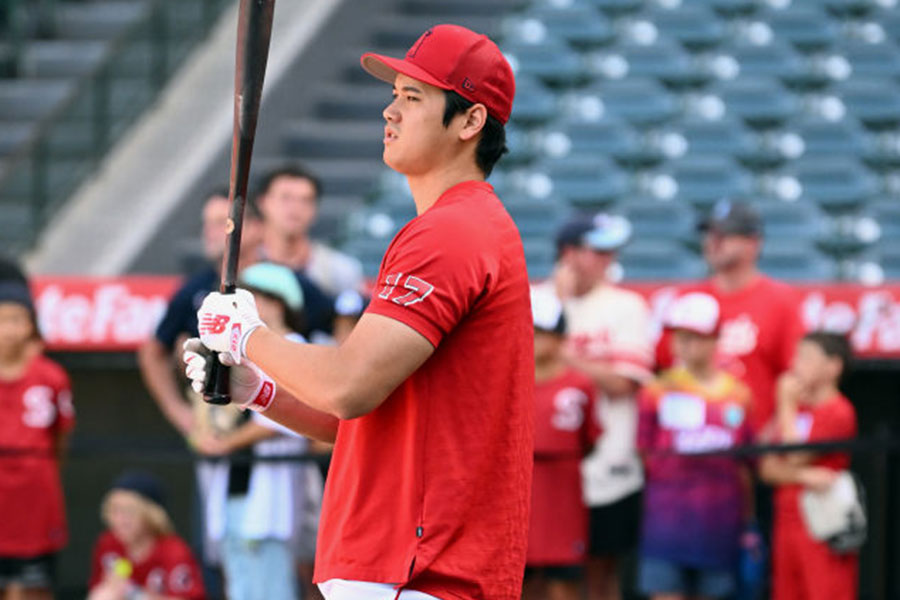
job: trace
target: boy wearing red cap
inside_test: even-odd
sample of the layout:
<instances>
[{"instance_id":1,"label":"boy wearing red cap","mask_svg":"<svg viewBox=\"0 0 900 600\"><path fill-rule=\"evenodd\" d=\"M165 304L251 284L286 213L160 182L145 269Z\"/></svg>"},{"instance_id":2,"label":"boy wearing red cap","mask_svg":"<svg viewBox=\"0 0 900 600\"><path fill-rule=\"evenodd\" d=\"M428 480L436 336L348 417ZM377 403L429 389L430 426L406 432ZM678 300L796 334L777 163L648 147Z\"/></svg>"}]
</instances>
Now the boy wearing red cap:
<instances>
[{"instance_id":1,"label":"boy wearing red cap","mask_svg":"<svg viewBox=\"0 0 900 600\"><path fill-rule=\"evenodd\" d=\"M232 295L210 294L199 311L201 344L233 363L250 360L260 367L234 369L233 398L304 434L336 443L325 492L316 561L316 580L329 600L443 598L518 600L525 564L533 453L533 337L525 260L519 232L485 178L506 149L504 126L510 115L514 91L513 71L494 42L458 25L437 25L423 34L402 60L369 54L362 57L364 69L393 85L393 100L385 107L384 162L407 178L419 214L394 237L383 260L372 301L348 338L337 347L291 344L262 326L250 296L243 289ZM198 343L190 343L185 360L194 362ZM205 373L188 367L189 376L200 383Z\"/></svg>"},{"instance_id":2,"label":"boy wearing red cap","mask_svg":"<svg viewBox=\"0 0 900 600\"><path fill-rule=\"evenodd\" d=\"M731 375L717 367L715 360L720 318L718 302L709 294L694 292L681 297L673 306L668 321L672 333L673 352L681 365L664 372L641 392L638 445L645 458L644 516L640 549L639 585L641 592L657 600L687 598L729 598L736 590L735 571L743 522L750 512L749 471L734 457L691 457L684 454L722 450L750 441L751 431L749 424L750 394L748 388Z\"/></svg>"},{"instance_id":3,"label":"boy wearing red cap","mask_svg":"<svg viewBox=\"0 0 900 600\"><path fill-rule=\"evenodd\" d=\"M28 287L23 278L0 280L0 443L7 449L0 457L0 591L0 597L35 600L51 598L56 553L66 545L67 533L63 492L59 470L59 460L66 448L68 436L74 425L74 414L68 375L59 365L42 355L34 308Z\"/></svg>"}]
</instances>

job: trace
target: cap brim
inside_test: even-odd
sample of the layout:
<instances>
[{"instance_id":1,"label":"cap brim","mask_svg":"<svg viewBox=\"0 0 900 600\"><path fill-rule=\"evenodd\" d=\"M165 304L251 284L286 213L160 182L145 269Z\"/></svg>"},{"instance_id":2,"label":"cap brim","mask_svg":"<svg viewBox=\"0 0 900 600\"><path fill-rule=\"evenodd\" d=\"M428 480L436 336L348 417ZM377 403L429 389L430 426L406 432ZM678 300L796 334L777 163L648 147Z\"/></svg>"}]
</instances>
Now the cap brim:
<instances>
[{"instance_id":1,"label":"cap brim","mask_svg":"<svg viewBox=\"0 0 900 600\"><path fill-rule=\"evenodd\" d=\"M439 80L420 67L404 60L373 53L367 53L361 56L361 65L364 70L378 79L393 84L398 73L405 75L412 78L445 90L451 90L451 86Z\"/></svg>"}]
</instances>

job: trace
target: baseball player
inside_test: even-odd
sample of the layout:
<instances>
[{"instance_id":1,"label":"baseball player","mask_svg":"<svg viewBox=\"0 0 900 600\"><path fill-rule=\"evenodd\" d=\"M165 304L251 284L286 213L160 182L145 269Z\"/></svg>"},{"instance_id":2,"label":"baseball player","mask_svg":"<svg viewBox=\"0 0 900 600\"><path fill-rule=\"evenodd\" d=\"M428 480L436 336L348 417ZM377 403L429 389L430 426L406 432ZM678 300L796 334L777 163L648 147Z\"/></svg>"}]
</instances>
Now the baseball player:
<instances>
[{"instance_id":1,"label":"baseball player","mask_svg":"<svg viewBox=\"0 0 900 600\"><path fill-rule=\"evenodd\" d=\"M425 32L402 59L365 53L361 63L369 73L393 85L393 98L386 105L383 159L387 165L406 176L418 213L396 236L386 251L371 303L349 337L338 346L295 345L262 326L248 291L209 295L199 311L201 344L237 367L233 370L232 399L306 435L336 443L326 488L316 559L316 581L328 600L456 598L510 600L519 598L525 562L532 471L534 357L528 281L520 235L486 178L505 149L505 126L511 111L515 85L511 67L490 39L457 25L438 25ZM203 359L197 340L186 346L187 373L199 388L204 379Z\"/></svg>"}]
</instances>

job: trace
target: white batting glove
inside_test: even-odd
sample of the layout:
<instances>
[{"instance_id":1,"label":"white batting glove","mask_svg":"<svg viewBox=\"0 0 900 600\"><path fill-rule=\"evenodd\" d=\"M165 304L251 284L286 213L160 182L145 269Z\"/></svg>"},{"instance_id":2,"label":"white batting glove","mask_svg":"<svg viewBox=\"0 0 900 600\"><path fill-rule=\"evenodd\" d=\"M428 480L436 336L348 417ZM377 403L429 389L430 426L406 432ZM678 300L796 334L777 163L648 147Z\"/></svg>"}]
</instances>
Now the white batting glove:
<instances>
[{"instance_id":1,"label":"white batting glove","mask_svg":"<svg viewBox=\"0 0 900 600\"><path fill-rule=\"evenodd\" d=\"M229 353L217 353L219 362L230 367L230 393L232 401L242 408L263 412L270 406L275 395L276 383L258 368L252 361L245 359L241 365L235 364ZM209 351L199 338L189 338L183 345L183 358L186 374L191 382L191 386L198 394L202 394L210 371L209 366L214 354Z\"/></svg>"},{"instance_id":2,"label":"white batting glove","mask_svg":"<svg viewBox=\"0 0 900 600\"><path fill-rule=\"evenodd\" d=\"M228 352L236 365L241 363L241 358L245 357L246 343L251 333L263 324L259 316L255 301L251 293L243 289L237 289L234 294L225 294L213 292L206 296L197 314L200 339L205 347L216 352Z\"/></svg>"}]
</instances>

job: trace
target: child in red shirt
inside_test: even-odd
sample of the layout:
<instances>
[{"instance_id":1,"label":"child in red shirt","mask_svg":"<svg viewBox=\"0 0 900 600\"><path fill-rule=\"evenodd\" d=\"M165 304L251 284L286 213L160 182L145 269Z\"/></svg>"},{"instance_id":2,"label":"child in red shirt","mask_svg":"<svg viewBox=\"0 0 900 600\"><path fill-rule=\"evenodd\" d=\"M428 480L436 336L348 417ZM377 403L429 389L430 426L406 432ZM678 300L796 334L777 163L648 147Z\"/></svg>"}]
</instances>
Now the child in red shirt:
<instances>
[{"instance_id":1,"label":"child in red shirt","mask_svg":"<svg viewBox=\"0 0 900 600\"><path fill-rule=\"evenodd\" d=\"M0 597L26 598L32 600L53 598L51 590L56 553L64 547L67 537L63 492L59 472L59 460L74 422L69 379L62 368L42 355L34 310L27 283L23 279L0 279L0 444L5 450L0 456L0 534Z\"/></svg>"},{"instance_id":2,"label":"child in red shirt","mask_svg":"<svg viewBox=\"0 0 900 600\"><path fill-rule=\"evenodd\" d=\"M804 523L800 505L801 493L806 489L825 491L829 489L839 472L849 467L850 457L845 453L803 453L767 456L760 462L760 474L765 481L776 486L773 555L773 600L854 600L857 596L858 552L837 553L827 543L812 538ZM780 379L778 389L778 410L776 416L776 437L787 443L845 440L855 437L857 429L855 411L851 403L838 390L838 383L851 357L849 343L840 335L820 332L807 334L798 345L791 370Z\"/></svg>"},{"instance_id":3,"label":"child in red shirt","mask_svg":"<svg viewBox=\"0 0 900 600\"><path fill-rule=\"evenodd\" d=\"M165 507L164 493L158 480L148 473L133 471L124 473L113 483L102 504L101 514L108 528L98 539L93 551L88 600L202 600L206 598L199 566L185 542L175 534Z\"/></svg>"},{"instance_id":4,"label":"child in red shirt","mask_svg":"<svg viewBox=\"0 0 900 600\"><path fill-rule=\"evenodd\" d=\"M532 292L532 304L535 332L535 435L532 498L524 598L555 600L577 600L580 596L580 581L583 575L588 526L588 512L582 498L580 462L590 452L600 432L595 409L595 389L590 379L566 366L561 354L565 338L565 322L559 300L549 293Z\"/></svg>"}]
</instances>

